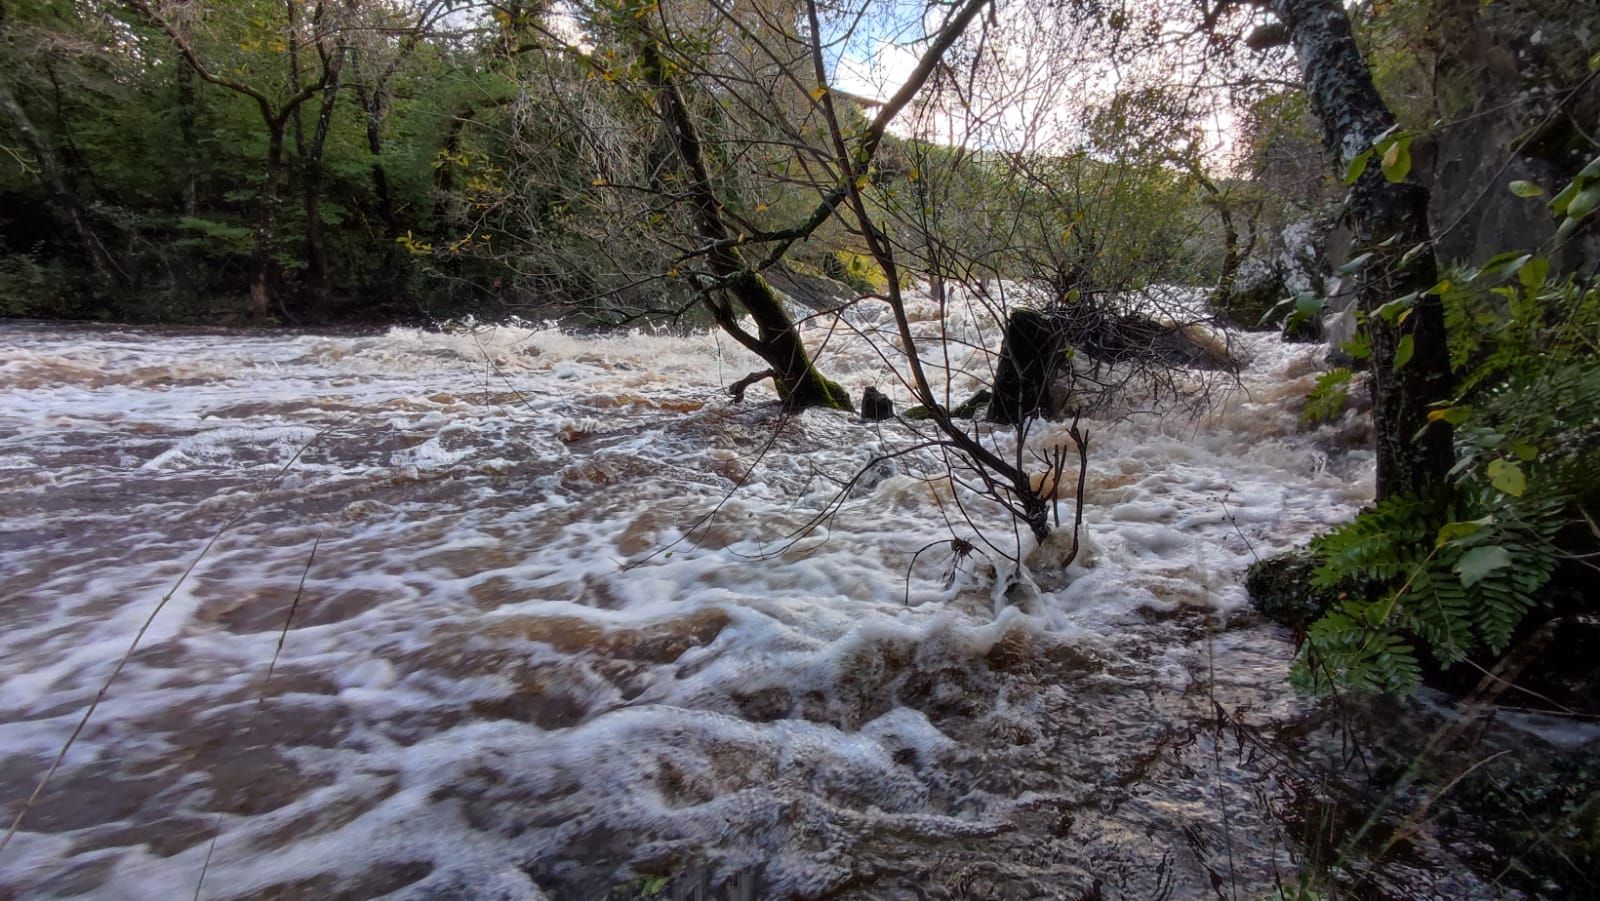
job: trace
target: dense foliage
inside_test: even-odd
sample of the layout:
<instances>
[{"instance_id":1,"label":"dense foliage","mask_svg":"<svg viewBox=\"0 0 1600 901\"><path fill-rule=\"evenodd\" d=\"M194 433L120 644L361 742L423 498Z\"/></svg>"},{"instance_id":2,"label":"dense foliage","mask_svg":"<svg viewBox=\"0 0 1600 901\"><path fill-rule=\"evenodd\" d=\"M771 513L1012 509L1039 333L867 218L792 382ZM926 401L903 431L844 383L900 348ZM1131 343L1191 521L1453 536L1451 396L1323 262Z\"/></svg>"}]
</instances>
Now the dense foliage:
<instances>
[{"instance_id":1,"label":"dense foliage","mask_svg":"<svg viewBox=\"0 0 1600 901\"><path fill-rule=\"evenodd\" d=\"M1485 651L1497 658L1551 617L1593 611L1584 593L1547 591L1553 577L1579 578L1600 546L1593 512L1600 501L1600 282L1583 276L1551 281L1547 256L1514 251L1449 275L1433 289L1445 303L1452 364L1460 376L1460 395L1436 406L1429 419L1454 424L1456 461L1448 486L1433 495L1391 498L1314 543L1321 562L1314 581L1318 589L1349 587L1351 596L1310 628L1299 677L1310 686L1406 690L1419 680L1418 641L1436 664L1447 667ZM1592 214L1600 188L1600 160L1593 162L1549 204L1562 221L1580 222ZM1517 183L1510 189L1531 200L1544 192L1536 186ZM1380 315L1405 316L1408 300L1400 297Z\"/></svg>"},{"instance_id":2,"label":"dense foliage","mask_svg":"<svg viewBox=\"0 0 1600 901\"><path fill-rule=\"evenodd\" d=\"M463 0L360 0L352 3L24 0L6 3L0 21L0 314L228 322L248 315L290 322L377 320L463 313L544 315L575 309L611 322L635 315L675 315L691 308L694 291L684 278L686 210L674 193L658 107L620 22L635 21L644 6L622 2L568 4L556 15L543 3L480 4ZM966 155L891 135L875 168L868 198L879 211L998 271L1027 276L1032 248L1099 271L1102 284L1181 278L1199 283L1214 274L1216 241L1196 174L1168 159L1110 165L1106 151ZM670 67L703 88L687 92L701 126L709 169L730 217L753 230L787 226L808 213L827 177L792 152L797 140L827 147L806 95L789 83L810 64L803 53L790 53L793 71L761 62L775 22L796 21L797 5L772 2L729 11L738 29L709 7L649 7L666 18ZM788 254L793 269L871 290L874 276L859 237L830 220ZM1022 208L1030 238L1018 242L996 210ZM858 129L863 110L850 108L846 125Z\"/></svg>"}]
</instances>

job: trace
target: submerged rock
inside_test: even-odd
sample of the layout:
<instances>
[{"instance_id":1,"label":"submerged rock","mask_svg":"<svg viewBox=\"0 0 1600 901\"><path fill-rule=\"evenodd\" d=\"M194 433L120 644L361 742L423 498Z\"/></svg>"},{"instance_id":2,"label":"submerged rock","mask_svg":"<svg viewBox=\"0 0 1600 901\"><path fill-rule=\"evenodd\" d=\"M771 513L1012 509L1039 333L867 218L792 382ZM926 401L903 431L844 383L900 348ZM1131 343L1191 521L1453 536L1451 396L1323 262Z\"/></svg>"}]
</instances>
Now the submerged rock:
<instances>
[{"instance_id":1,"label":"submerged rock","mask_svg":"<svg viewBox=\"0 0 1600 901\"><path fill-rule=\"evenodd\" d=\"M993 393L987 389L981 389L948 412L952 419L972 419L989 404ZM903 415L905 419L917 421L929 420L932 414L929 408L920 404L907 409Z\"/></svg>"},{"instance_id":2,"label":"submerged rock","mask_svg":"<svg viewBox=\"0 0 1600 901\"><path fill-rule=\"evenodd\" d=\"M860 406L862 420L870 422L893 418L894 413L892 400L883 394L874 386L868 386L863 393Z\"/></svg>"},{"instance_id":3,"label":"submerged rock","mask_svg":"<svg viewBox=\"0 0 1600 901\"><path fill-rule=\"evenodd\" d=\"M1264 617L1300 632L1304 631L1340 599L1341 590L1314 588L1313 575L1320 562L1316 555L1308 548L1300 548L1258 561L1249 568L1246 580L1246 587L1253 605Z\"/></svg>"}]
</instances>

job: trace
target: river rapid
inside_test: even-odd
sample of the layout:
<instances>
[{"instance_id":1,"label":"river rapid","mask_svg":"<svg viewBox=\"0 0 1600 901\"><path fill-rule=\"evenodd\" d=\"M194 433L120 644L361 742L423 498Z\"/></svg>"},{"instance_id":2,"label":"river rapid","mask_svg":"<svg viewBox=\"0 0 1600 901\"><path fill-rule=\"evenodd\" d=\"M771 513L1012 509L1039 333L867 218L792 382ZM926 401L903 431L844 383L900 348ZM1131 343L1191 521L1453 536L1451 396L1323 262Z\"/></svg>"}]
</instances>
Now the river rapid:
<instances>
[{"instance_id":1,"label":"river rapid","mask_svg":"<svg viewBox=\"0 0 1600 901\"><path fill-rule=\"evenodd\" d=\"M1372 456L1334 428L1305 431L1295 416L1323 348L1235 335L1243 377L1197 417L1166 412L1084 419L1091 438L1083 553L1062 573L1035 566L1038 595L1019 607L996 597L993 552L954 561L943 542L949 506L911 464L875 467L820 529L789 541L875 453L907 444L905 429L819 410L786 420L762 386L737 406L722 391L756 363L714 334L580 336L520 325L353 336L172 332L8 323L0 331L0 805L9 824L107 681L111 686L0 859L0 896L162 899L202 897L617 898L702 886L740 897L1256 897L1294 875L1303 858L1282 823L1293 782L1247 739L1294 729L1305 708L1286 686L1290 636L1250 614L1241 578L1248 563L1350 517L1370 496ZM875 383L905 404L869 343L841 330L823 364L855 392ZM1041 559L998 512L979 504L957 530Z\"/></svg>"}]
</instances>

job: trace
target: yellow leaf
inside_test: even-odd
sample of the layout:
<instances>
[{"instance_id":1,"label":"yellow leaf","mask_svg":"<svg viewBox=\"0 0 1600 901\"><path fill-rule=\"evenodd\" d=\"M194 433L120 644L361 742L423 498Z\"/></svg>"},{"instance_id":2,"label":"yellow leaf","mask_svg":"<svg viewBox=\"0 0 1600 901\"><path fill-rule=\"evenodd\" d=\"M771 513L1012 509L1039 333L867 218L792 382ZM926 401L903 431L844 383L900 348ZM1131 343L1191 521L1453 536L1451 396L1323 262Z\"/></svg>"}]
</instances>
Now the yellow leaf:
<instances>
[{"instance_id":1,"label":"yellow leaf","mask_svg":"<svg viewBox=\"0 0 1600 901\"><path fill-rule=\"evenodd\" d=\"M1397 142L1390 146L1384 155L1380 165L1384 168L1392 168L1397 165L1401 152L1400 144Z\"/></svg>"},{"instance_id":2,"label":"yellow leaf","mask_svg":"<svg viewBox=\"0 0 1600 901\"><path fill-rule=\"evenodd\" d=\"M819 101L828 93L828 88L824 85L819 85L809 93L813 100Z\"/></svg>"}]
</instances>

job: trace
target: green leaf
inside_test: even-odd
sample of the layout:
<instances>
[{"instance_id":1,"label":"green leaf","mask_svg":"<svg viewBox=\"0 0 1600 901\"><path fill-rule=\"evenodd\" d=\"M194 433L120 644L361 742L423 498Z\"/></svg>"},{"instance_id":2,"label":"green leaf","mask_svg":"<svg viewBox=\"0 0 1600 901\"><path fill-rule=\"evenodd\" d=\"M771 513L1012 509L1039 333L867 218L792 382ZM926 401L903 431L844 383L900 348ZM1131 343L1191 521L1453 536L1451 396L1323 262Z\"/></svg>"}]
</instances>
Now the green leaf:
<instances>
[{"instance_id":1,"label":"green leaf","mask_svg":"<svg viewBox=\"0 0 1600 901\"><path fill-rule=\"evenodd\" d=\"M1401 337L1397 347L1393 367L1396 371L1403 368L1411 359L1414 354L1414 336L1409 334Z\"/></svg>"},{"instance_id":2,"label":"green leaf","mask_svg":"<svg viewBox=\"0 0 1600 901\"><path fill-rule=\"evenodd\" d=\"M1430 249L1431 244L1425 241L1415 245L1404 253L1397 264L1401 268L1405 267Z\"/></svg>"},{"instance_id":3,"label":"green leaf","mask_svg":"<svg viewBox=\"0 0 1600 901\"><path fill-rule=\"evenodd\" d=\"M1367 265L1375 255L1373 252L1366 252L1348 261L1338 269L1338 273L1342 275L1351 275L1357 273Z\"/></svg>"},{"instance_id":4,"label":"green leaf","mask_svg":"<svg viewBox=\"0 0 1600 901\"><path fill-rule=\"evenodd\" d=\"M1325 305L1325 299L1311 292L1303 292L1294 297L1294 307L1286 321L1286 327L1291 330L1297 329L1304 323L1321 314Z\"/></svg>"},{"instance_id":5,"label":"green leaf","mask_svg":"<svg viewBox=\"0 0 1600 901\"><path fill-rule=\"evenodd\" d=\"M1415 292L1392 300L1379 307L1375 312L1382 320L1392 325L1397 323L1404 312L1410 309L1417 297Z\"/></svg>"},{"instance_id":6,"label":"green leaf","mask_svg":"<svg viewBox=\"0 0 1600 901\"><path fill-rule=\"evenodd\" d=\"M1495 459L1488 463L1486 470L1492 485L1502 493L1515 497L1520 497L1526 492L1526 477L1522 470L1516 463L1502 459Z\"/></svg>"},{"instance_id":7,"label":"green leaf","mask_svg":"<svg viewBox=\"0 0 1600 901\"><path fill-rule=\"evenodd\" d=\"M1600 206L1600 181L1586 187L1576 194L1567 206L1566 211L1567 216L1574 218L1583 218Z\"/></svg>"},{"instance_id":8,"label":"green leaf","mask_svg":"<svg viewBox=\"0 0 1600 901\"><path fill-rule=\"evenodd\" d=\"M1409 149L1412 138L1408 136L1397 139L1386 152L1381 162L1381 168L1386 179L1392 183L1403 182L1411 170L1412 161Z\"/></svg>"},{"instance_id":9,"label":"green leaf","mask_svg":"<svg viewBox=\"0 0 1600 901\"><path fill-rule=\"evenodd\" d=\"M1581 177L1572 181L1552 198L1550 206L1554 214L1559 217L1566 214L1567 206L1582 188Z\"/></svg>"},{"instance_id":10,"label":"green leaf","mask_svg":"<svg viewBox=\"0 0 1600 901\"><path fill-rule=\"evenodd\" d=\"M1471 406L1463 405L1431 410L1428 414L1427 418L1430 423L1442 420L1454 426L1458 426L1467 421L1471 413Z\"/></svg>"},{"instance_id":11,"label":"green leaf","mask_svg":"<svg viewBox=\"0 0 1600 901\"><path fill-rule=\"evenodd\" d=\"M1590 73L1600 71L1600 52L1597 52L1589 58L1587 66Z\"/></svg>"},{"instance_id":12,"label":"green leaf","mask_svg":"<svg viewBox=\"0 0 1600 901\"><path fill-rule=\"evenodd\" d=\"M1354 359L1365 360L1369 358L1371 354L1370 338L1366 332L1358 331L1351 338L1340 345L1340 350Z\"/></svg>"},{"instance_id":13,"label":"green leaf","mask_svg":"<svg viewBox=\"0 0 1600 901\"><path fill-rule=\"evenodd\" d=\"M1461 521L1447 523L1439 529L1434 546L1441 547L1453 541L1470 536L1478 532L1484 525L1477 521Z\"/></svg>"},{"instance_id":14,"label":"green leaf","mask_svg":"<svg viewBox=\"0 0 1600 901\"><path fill-rule=\"evenodd\" d=\"M1460 575L1462 584L1468 587L1475 585L1491 572L1511 565L1513 561L1509 552L1503 547L1496 545L1474 547L1464 552L1454 568Z\"/></svg>"},{"instance_id":15,"label":"green leaf","mask_svg":"<svg viewBox=\"0 0 1600 901\"><path fill-rule=\"evenodd\" d=\"M1531 254L1514 252L1498 255L1485 264L1482 269L1482 274L1491 277L1495 283L1501 282L1516 274L1535 257Z\"/></svg>"},{"instance_id":16,"label":"green leaf","mask_svg":"<svg viewBox=\"0 0 1600 901\"><path fill-rule=\"evenodd\" d=\"M1587 164L1579 173L1579 178L1593 178L1600 177L1600 156L1599 155Z\"/></svg>"},{"instance_id":17,"label":"green leaf","mask_svg":"<svg viewBox=\"0 0 1600 901\"><path fill-rule=\"evenodd\" d=\"M1559 226L1555 235L1554 240L1558 244L1570 237L1572 233L1576 231L1582 220L1577 217L1568 216Z\"/></svg>"},{"instance_id":18,"label":"green leaf","mask_svg":"<svg viewBox=\"0 0 1600 901\"><path fill-rule=\"evenodd\" d=\"M1510 191L1517 197L1526 198L1532 198L1541 196L1545 193L1543 188L1532 182L1520 179L1511 181L1508 186Z\"/></svg>"},{"instance_id":19,"label":"green leaf","mask_svg":"<svg viewBox=\"0 0 1600 901\"><path fill-rule=\"evenodd\" d=\"M1343 180L1345 185L1353 185L1367 169L1374 151L1369 149L1355 156L1348 165Z\"/></svg>"},{"instance_id":20,"label":"green leaf","mask_svg":"<svg viewBox=\"0 0 1600 901\"><path fill-rule=\"evenodd\" d=\"M1537 447L1525 441L1514 441L1510 448L1513 454L1519 458L1522 462L1531 462L1538 457L1538 451Z\"/></svg>"},{"instance_id":21,"label":"green leaf","mask_svg":"<svg viewBox=\"0 0 1600 901\"><path fill-rule=\"evenodd\" d=\"M1492 270L1504 268L1507 264L1517 261L1529 255L1520 250L1511 250L1498 253L1482 263L1480 271L1486 272Z\"/></svg>"},{"instance_id":22,"label":"green leaf","mask_svg":"<svg viewBox=\"0 0 1600 901\"><path fill-rule=\"evenodd\" d=\"M1547 279L1550 267L1549 259L1541 256L1534 256L1517 273L1518 279L1524 287L1531 291L1536 291L1543 286Z\"/></svg>"}]
</instances>

